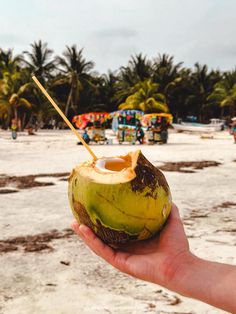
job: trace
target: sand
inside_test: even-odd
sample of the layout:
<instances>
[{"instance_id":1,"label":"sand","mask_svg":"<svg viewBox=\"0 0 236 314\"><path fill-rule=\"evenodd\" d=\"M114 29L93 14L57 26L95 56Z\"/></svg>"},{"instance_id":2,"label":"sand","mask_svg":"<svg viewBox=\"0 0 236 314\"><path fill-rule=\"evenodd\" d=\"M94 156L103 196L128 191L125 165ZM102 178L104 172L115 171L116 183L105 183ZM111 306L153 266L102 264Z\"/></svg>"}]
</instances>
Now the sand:
<instances>
[{"instance_id":1,"label":"sand","mask_svg":"<svg viewBox=\"0 0 236 314\"><path fill-rule=\"evenodd\" d=\"M20 133L16 141L12 140L9 132L0 131L0 310L1 314L37 313L64 314L78 313L83 314L104 313L120 314L153 313L225 313L201 302L186 298L159 286L141 281L120 273L91 252L69 229L73 218L69 208L67 197L67 175L78 162L88 159L89 155L82 146L76 145L77 140L70 131L49 131L41 130L34 136L29 136L25 133ZM97 155L112 156L125 153L136 148L141 148L148 159L158 166L166 166L164 173L169 183L175 203L179 206L184 225L192 251L200 257L215 261L236 264L236 191L235 187L236 149L231 136L225 131L214 135L213 139L202 139L199 135L171 133L168 145L140 146L118 145L113 137L113 145L93 145L92 148ZM203 167L202 161L217 162L207 167ZM29 185L25 184L27 175L33 175ZM176 162L174 166L167 163ZM196 162L191 168L191 162Z\"/></svg>"}]
</instances>

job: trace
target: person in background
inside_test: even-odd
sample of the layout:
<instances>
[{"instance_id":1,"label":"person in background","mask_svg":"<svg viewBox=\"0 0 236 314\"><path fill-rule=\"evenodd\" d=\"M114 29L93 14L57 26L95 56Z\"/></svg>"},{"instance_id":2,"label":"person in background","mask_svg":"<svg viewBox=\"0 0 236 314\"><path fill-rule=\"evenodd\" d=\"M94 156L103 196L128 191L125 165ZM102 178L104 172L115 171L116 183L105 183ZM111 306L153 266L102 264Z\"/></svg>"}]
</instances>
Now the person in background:
<instances>
[{"instance_id":1,"label":"person in background","mask_svg":"<svg viewBox=\"0 0 236 314\"><path fill-rule=\"evenodd\" d=\"M86 144L89 144L90 140L90 138L87 132L87 130L84 130L84 132L82 136L82 137ZM80 142L77 142L77 145L82 145L82 142L78 141Z\"/></svg>"},{"instance_id":2,"label":"person in background","mask_svg":"<svg viewBox=\"0 0 236 314\"><path fill-rule=\"evenodd\" d=\"M11 129L12 133L12 138L13 140L17 139L17 123L16 119L12 119Z\"/></svg>"},{"instance_id":3,"label":"person in background","mask_svg":"<svg viewBox=\"0 0 236 314\"><path fill-rule=\"evenodd\" d=\"M154 126L156 129L160 128L161 122L161 121L160 117L156 117L156 119L154 121Z\"/></svg>"},{"instance_id":4,"label":"person in background","mask_svg":"<svg viewBox=\"0 0 236 314\"><path fill-rule=\"evenodd\" d=\"M90 141L90 138L86 130L84 130L84 132L82 136L84 140L88 145Z\"/></svg>"},{"instance_id":5,"label":"person in background","mask_svg":"<svg viewBox=\"0 0 236 314\"><path fill-rule=\"evenodd\" d=\"M136 124L136 139L140 142L138 143L143 144L144 136L145 135L140 122L138 121Z\"/></svg>"},{"instance_id":6,"label":"person in background","mask_svg":"<svg viewBox=\"0 0 236 314\"><path fill-rule=\"evenodd\" d=\"M148 240L129 244L118 249L112 248L101 241L87 226L74 223L72 226L73 230L79 235L88 246L92 250L110 264L121 271L139 279L157 284L183 295L192 298L199 300L231 313L236 313L236 266L208 261L195 256L190 250L188 241L179 214L178 208L173 203L171 212L166 225L159 235Z\"/></svg>"},{"instance_id":7,"label":"person in background","mask_svg":"<svg viewBox=\"0 0 236 314\"><path fill-rule=\"evenodd\" d=\"M160 131L161 143L165 143L163 144L167 143L168 137L168 122L166 118L164 117L161 118Z\"/></svg>"},{"instance_id":8,"label":"person in background","mask_svg":"<svg viewBox=\"0 0 236 314\"><path fill-rule=\"evenodd\" d=\"M236 117L235 117L231 119L232 121L230 133L233 135L234 139L234 143L236 144Z\"/></svg>"}]
</instances>

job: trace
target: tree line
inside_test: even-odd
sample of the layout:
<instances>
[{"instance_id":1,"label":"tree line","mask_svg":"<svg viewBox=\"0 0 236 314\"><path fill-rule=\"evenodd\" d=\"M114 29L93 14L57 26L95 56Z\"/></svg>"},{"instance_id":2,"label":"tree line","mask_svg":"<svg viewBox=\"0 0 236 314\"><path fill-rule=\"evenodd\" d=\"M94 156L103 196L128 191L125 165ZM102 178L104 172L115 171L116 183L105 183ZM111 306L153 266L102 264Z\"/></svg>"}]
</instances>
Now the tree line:
<instances>
[{"instance_id":1,"label":"tree line","mask_svg":"<svg viewBox=\"0 0 236 314\"><path fill-rule=\"evenodd\" d=\"M48 44L40 40L30 45L30 51L23 51L21 55L14 55L11 49L6 50L0 49L0 124L2 128L8 128L13 118L20 120L23 129L30 121L46 122L53 117L60 119L52 107L34 84L31 78L34 73L56 101L70 120L74 115L87 112L102 111L110 112L121 109L140 109L146 113L157 112L171 112L175 119L196 116L200 122L205 122L214 117L224 118L228 119L236 114L236 68L230 71L209 70L207 65L195 64L193 68L186 68L182 62L176 63L173 56L165 54L159 54L151 60L141 53L130 57L126 66L122 66L115 71L109 71L105 74L100 74L95 71L95 62L85 59L83 49L78 49L75 45L67 46L61 56L55 56L52 49L48 48Z\"/></svg>"}]
</instances>

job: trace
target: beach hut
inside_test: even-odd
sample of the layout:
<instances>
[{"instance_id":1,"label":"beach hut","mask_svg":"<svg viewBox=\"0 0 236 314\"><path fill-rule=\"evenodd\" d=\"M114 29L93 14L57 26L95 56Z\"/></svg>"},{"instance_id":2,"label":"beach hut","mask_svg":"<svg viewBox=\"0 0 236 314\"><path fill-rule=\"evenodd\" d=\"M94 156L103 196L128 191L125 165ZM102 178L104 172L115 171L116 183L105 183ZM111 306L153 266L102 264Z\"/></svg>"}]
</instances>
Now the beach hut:
<instances>
[{"instance_id":1,"label":"beach hut","mask_svg":"<svg viewBox=\"0 0 236 314\"><path fill-rule=\"evenodd\" d=\"M163 113L153 113L149 114L146 114L142 116L141 120L142 126L146 127L147 129L147 135L148 143L150 144L159 143L163 143L161 144L167 143L168 139L168 128L170 124L171 124L173 120L173 116L171 114Z\"/></svg>"},{"instance_id":2,"label":"beach hut","mask_svg":"<svg viewBox=\"0 0 236 314\"><path fill-rule=\"evenodd\" d=\"M168 124L172 124L173 120L173 116L171 114L163 113L152 113L150 114L146 114L141 117L141 122L144 127L148 127L154 119L155 120L159 117L161 121L161 118L166 118L166 119L168 123Z\"/></svg>"},{"instance_id":3,"label":"beach hut","mask_svg":"<svg viewBox=\"0 0 236 314\"><path fill-rule=\"evenodd\" d=\"M88 124L101 124L101 125L105 124L108 119L110 119L110 116L108 112L90 112L74 116L72 120L72 123L74 123L78 129L84 129L86 128Z\"/></svg>"},{"instance_id":4,"label":"beach hut","mask_svg":"<svg viewBox=\"0 0 236 314\"><path fill-rule=\"evenodd\" d=\"M98 143L103 143L107 141L105 134L105 126L107 122L110 117L108 112L88 112L90 113L85 113L80 115L74 116L72 120L72 123L74 123L78 129L82 129L84 130L86 129L88 135L91 141Z\"/></svg>"},{"instance_id":5,"label":"beach hut","mask_svg":"<svg viewBox=\"0 0 236 314\"><path fill-rule=\"evenodd\" d=\"M137 121L140 121L141 117L145 114L142 111L138 110L120 110L110 113L110 117L112 118L112 128L115 133L117 131L119 127L134 126L132 127L136 126Z\"/></svg>"},{"instance_id":6,"label":"beach hut","mask_svg":"<svg viewBox=\"0 0 236 314\"><path fill-rule=\"evenodd\" d=\"M117 134L117 138L120 144L124 142L128 142L134 144L136 144L135 143L137 139L137 124L140 124L140 120L144 113L142 111L138 110L121 110L110 113L110 117L112 118L112 128L113 132Z\"/></svg>"}]
</instances>

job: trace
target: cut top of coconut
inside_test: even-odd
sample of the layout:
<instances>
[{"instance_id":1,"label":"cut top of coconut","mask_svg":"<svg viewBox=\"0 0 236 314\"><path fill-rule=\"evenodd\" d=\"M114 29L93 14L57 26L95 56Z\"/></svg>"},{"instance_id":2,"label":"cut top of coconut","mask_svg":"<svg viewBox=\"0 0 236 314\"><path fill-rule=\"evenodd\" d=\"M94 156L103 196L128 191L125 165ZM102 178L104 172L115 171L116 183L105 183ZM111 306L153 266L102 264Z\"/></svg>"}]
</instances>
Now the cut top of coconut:
<instances>
[{"instance_id":1,"label":"cut top of coconut","mask_svg":"<svg viewBox=\"0 0 236 314\"><path fill-rule=\"evenodd\" d=\"M135 168L136 167L138 158L141 152L140 150L133 152L131 152L124 156L108 157L102 157L95 161L86 162L76 167L77 173L83 177L88 179L94 182L104 184L115 184L128 182L132 180L136 177Z\"/></svg>"},{"instance_id":2,"label":"cut top of coconut","mask_svg":"<svg viewBox=\"0 0 236 314\"><path fill-rule=\"evenodd\" d=\"M131 167L131 160L125 160L124 158L118 157L110 157L106 158L102 158L95 161L95 168L102 172L109 173L119 172Z\"/></svg>"}]
</instances>

